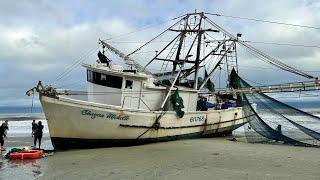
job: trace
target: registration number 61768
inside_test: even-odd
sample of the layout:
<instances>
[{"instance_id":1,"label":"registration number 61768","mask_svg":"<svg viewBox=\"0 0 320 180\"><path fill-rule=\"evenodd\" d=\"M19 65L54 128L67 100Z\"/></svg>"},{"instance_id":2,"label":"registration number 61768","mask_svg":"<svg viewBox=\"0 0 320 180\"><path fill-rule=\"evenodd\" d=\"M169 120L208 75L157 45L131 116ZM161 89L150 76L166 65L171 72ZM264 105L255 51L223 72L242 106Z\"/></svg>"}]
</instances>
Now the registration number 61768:
<instances>
[{"instance_id":1,"label":"registration number 61768","mask_svg":"<svg viewBox=\"0 0 320 180\"><path fill-rule=\"evenodd\" d=\"M205 117L204 119L204 116L199 116L197 117L192 117L190 118L190 122L197 122L204 121Z\"/></svg>"}]
</instances>

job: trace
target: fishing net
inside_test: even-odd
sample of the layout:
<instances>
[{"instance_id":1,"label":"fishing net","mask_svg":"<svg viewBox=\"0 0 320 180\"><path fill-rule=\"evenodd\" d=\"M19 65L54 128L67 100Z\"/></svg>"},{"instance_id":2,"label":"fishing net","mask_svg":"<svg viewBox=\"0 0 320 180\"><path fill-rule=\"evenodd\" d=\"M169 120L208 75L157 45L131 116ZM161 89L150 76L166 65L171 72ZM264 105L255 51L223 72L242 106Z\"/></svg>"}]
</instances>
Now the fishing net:
<instances>
[{"instance_id":1,"label":"fishing net","mask_svg":"<svg viewBox=\"0 0 320 180\"><path fill-rule=\"evenodd\" d=\"M241 99L245 116L247 116L248 123L245 129L245 134L248 142L266 142L281 143L302 146L307 146L320 147L320 118L314 115L288 105L260 92L249 92L247 93L239 93L238 97ZM230 85L234 88L250 88L253 87L237 75L238 74L233 70L230 77Z\"/></svg>"},{"instance_id":2,"label":"fishing net","mask_svg":"<svg viewBox=\"0 0 320 180\"><path fill-rule=\"evenodd\" d=\"M184 116L184 111L182 110L184 107L183 103L183 99L180 96L178 90L177 90L171 95L170 100L172 104L172 106L178 117L181 118Z\"/></svg>"}]
</instances>

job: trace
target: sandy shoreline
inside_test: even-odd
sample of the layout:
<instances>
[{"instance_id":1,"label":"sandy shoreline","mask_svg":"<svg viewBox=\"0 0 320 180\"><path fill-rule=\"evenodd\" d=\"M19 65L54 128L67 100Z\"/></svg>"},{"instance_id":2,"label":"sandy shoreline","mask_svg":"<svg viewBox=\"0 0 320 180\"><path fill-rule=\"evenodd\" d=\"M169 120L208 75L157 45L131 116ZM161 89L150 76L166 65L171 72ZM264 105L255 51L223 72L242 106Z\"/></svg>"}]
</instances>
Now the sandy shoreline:
<instances>
[{"instance_id":1,"label":"sandy shoreline","mask_svg":"<svg viewBox=\"0 0 320 180\"><path fill-rule=\"evenodd\" d=\"M251 144L243 142L235 142L227 140L227 138L210 138L202 139L176 141L138 146L83 150L75 150L62 152L58 152L51 156L28 163L21 162L15 163L4 160L0 163L1 179L12 179L12 173L19 179L210 179L319 179L320 175L320 149L266 144ZM26 138L15 141L18 142Z\"/></svg>"},{"instance_id":2,"label":"sandy shoreline","mask_svg":"<svg viewBox=\"0 0 320 180\"><path fill-rule=\"evenodd\" d=\"M30 137L9 137L5 139L5 147L7 147L9 149L13 147L22 147L26 146L31 147L29 146L33 145L34 141L33 136L32 138L30 134ZM42 145L44 149L53 149L51 142L49 137L43 137L42 140Z\"/></svg>"}]
</instances>

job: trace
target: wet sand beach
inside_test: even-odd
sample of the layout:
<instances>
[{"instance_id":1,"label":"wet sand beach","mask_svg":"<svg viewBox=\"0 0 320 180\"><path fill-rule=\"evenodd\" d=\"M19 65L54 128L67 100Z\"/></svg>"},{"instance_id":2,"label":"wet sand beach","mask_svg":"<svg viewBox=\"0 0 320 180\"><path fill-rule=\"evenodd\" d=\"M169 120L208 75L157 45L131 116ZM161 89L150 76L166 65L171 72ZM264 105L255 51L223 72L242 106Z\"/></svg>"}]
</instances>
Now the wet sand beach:
<instances>
[{"instance_id":1,"label":"wet sand beach","mask_svg":"<svg viewBox=\"0 0 320 180\"><path fill-rule=\"evenodd\" d=\"M251 144L243 142L239 142L229 141L228 138L207 138L205 139L185 140L151 144L138 146L82 150L73 150L62 152L57 152L50 156L38 160L30 161L10 161L1 159L0 168L1 179L319 179L320 175L320 149L314 148L297 147L281 145L259 144ZM33 139L28 137L24 139L16 139L16 142L11 142L10 146L17 145Z\"/></svg>"}]
</instances>

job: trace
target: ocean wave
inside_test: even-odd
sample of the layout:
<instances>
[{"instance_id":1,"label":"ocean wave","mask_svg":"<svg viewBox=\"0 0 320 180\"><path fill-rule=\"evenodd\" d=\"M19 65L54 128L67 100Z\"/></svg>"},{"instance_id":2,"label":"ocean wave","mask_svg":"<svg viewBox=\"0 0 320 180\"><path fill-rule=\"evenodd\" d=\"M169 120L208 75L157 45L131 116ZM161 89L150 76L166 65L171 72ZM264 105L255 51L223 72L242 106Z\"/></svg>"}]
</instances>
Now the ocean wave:
<instances>
[{"instance_id":1,"label":"ocean wave","mask_svg":"<svg viewBox=\"0 0 320 180\"><path fill-rule=\"evenodd\" d=\"M31 120L35 119L33 120L45 119L45 117L43 113L18 113L16 114L0 114L0 121L6 121L4 120L13 121L22 121Z\"/></svg>"},{"instance_id":2,"label":"ocean wave","mask_svg":"<svg viewBox=\"0 0 320 180\"><path fill-rule=\"evenodd\" d=\"M32 120L27 120L25 121L14 121L10 122L9 120L9 129L7 133L7 136L10 137L31 137L32 127ZM41 119L42 124L44 127L43 131L43 135L44 137L48 137L49 135L49 130L48 128L47 121L43 119ZM39 120L35 121L38 122L38 121Z\"/></svg>"}]
</instances>

